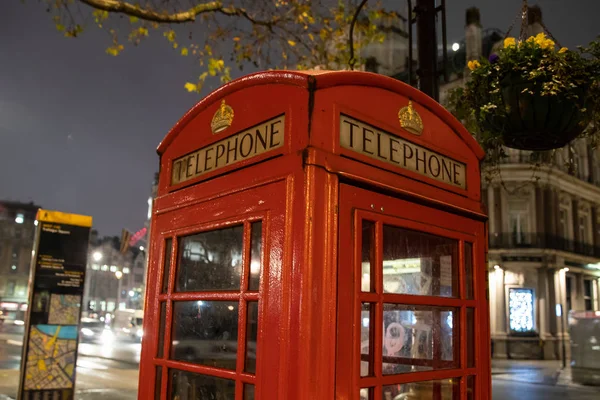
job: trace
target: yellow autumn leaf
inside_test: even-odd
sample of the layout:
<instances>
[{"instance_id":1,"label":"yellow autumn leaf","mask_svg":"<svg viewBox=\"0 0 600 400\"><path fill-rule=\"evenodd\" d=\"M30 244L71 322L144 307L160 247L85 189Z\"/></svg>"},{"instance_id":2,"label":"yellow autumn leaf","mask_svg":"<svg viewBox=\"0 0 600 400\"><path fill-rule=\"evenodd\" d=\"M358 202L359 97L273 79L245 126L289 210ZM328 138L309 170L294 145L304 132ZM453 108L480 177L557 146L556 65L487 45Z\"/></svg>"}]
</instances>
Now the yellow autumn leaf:
<instances>
[{"instance_id":1,"label":"yellow autumn leaf","mask_svg":"<svg viewBox=\"0 0 600 400\"><path fill-rule=\"evenodd\" d=\"M135 23L139 21L138 17L132 16L130 16L129 19L131 23Z\"/></svg>"},{"instance_id":2,"label":"yellow autumn leaf","mask_svg":"<svg viewBox=\"0 0 600 400\"><path fill-rule=\"evenodd\" d=\"M189 82L188 81L185 85L185 89L189 92L193 92L197 91L198 87L197 85Z\"/></svg>"},{"instance_id":3,"label":"yellow autumn leaf","mask_svg":"<svg viewBox=\"0 0 600 400\"><path fill-rule=\"evenodd\" d=\"M289 45L293 47L294 46L296 45L296 42L292 41L293 40L289 40L287 41Z\"/></svg>"},{"instance_id":4,"label":"yellow autumn leaf","mask_svg":"<svg viewBox=\"0 0 600 400\"><path fill-rule=\"evenodd\" d=\"M185 47L184 46L181 50L181 55L183 56L187 56L188 54L188 49Z\"/></svg>"},{"instance_id":5,"label":"yellow autumn leaf","mask_svg":"<svg viewBox=\"0 0 600 400\"><path fill-rule=\"evenodd\" d=\"M308 35L311 41L314 41L314 37L312 33L309 33Z\"/></svg>"},{"instance_id":6,"label":"yellow autumn leaf","mask_svg":"<svg viewBox=\"0 0 600 400\"><path fill-rule=\"evenodd\" d=\"M237 42L241 40L240 39L239 37L235 37L234 36L233 41Z\"/></svg>"}]
</instances>

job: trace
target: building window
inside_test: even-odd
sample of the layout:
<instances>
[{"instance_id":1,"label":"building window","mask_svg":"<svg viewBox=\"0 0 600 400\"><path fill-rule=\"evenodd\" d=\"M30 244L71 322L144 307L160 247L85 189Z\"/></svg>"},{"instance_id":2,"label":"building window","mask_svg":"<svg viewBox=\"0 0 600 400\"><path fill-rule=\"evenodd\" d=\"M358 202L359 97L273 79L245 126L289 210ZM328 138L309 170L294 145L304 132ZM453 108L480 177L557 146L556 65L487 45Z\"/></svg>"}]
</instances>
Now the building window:
<instances>
[{"instance_id":1,"label":"building window","mask_svg":"<svg viewBox=\"0 0 600 400\"><path fill-rule=\"evenodd\" d=\"M99 265L97 264L92 264L91 269L94 270L99 270Z\"/></svg>"},{"instance_id":2,"label":"building window","mask_svg":"<svg viewBox=\"0 0 600 400\"><path fill-rule=\"evenodd\" d=\"M117 266L115 265L111 265L110 268L110 272L117 272Z\"/></svg>"},{"instance_id":3,"label":"building window","mask_svg":"<svg viewBox=\"0 0 600 400\"><path fill-rule=\"evenodd\" d=\"M24 220L24 214L22 213L17 213L15 219L15 223L19 224L23 224Z\"/></svg>"},{"instance_id":4,"label":"building window","mask_svg":"<svg viewBox=\"0 0 600 400\"><path fill-rule=\"evenodd\" d=\"M15 244L12 248L12 255L13 261L14 263L17 258L18 260L19 250L19 246Z\"/></svg>"},{"instance_id":5,"label":"building window","mask_svg":"<svg viewBox=\"0 0 600 400\"><path fill-rule=\"evenodd\" d=\"M570 226L570 213L568 207L564 206L560 206L559 217L559 232L564 239L568 239L571 237L569 228Z\"/></svg>"},{"instance_id":6,"label":"building window","mask_svg":"<svg viewBox=\"0 0 600 400\"><path fill-rule=\"evenodd\" d=\"M130 273L130 269L128 267L124 267L123 269L123 273L125 274L129 274Z\"/></svg>"},{"instance_id":7,"label":"building window","mask_svg":"<svg viewBox=\"0 0 600 400\"><path fill-rule=\"evenodd\" d=\"M7 296L14 296L15 293L16 283L15 281L8 281L6 290Z\"/></svg>"},{"instance_id":8,"label":"building window","mask_svg":"<svg viewBox=\"0 0 600 400\"><path fill-rule=\"evenodd\" d=\"M18 268L17 269L17 264L13 264L12 263L10 272L12 273L16 273Z\"/></svg>"},{"instance_id":9,"label":"building window","mask_svg":"<svg viewBox=\"0 0 600 400\"><path fill-rule=\"evenodd\" d=\"M584 296L585 310L588 311L593 311L593 281L590 279L584 279L583 283L584 285Z\"/></svg>"},{"instance_id":10,"label":"building window","mask_svg":"<svg viewBox=\"0 0 600 400\"><path fill-rule=\"evenodd\" d=\"M534 331L534 293L532 289L522 288L509 288L509 326L511 331L515 333L528 333Z\"/></svg>"},{"instance_id":11,"label":"building window","mask_svg":"<svg viewBox=\"0 0 600 400\"><path fill-rule=\"evenodd\" d=\"M102 271L108 271L108 266L106 265L102 265L101 268Z\"/></svg>"},{"instance_id":12,"label":"building window","mask_svg":"<svg viewBox=\"0 0 600 400\"><path fill-rule=\"evenodd\" d=\"M572 310L572 284L573 278L570 276L566 276L565 279L565 285L566 303L567 313Z\"/></svg>"}]
</instances>

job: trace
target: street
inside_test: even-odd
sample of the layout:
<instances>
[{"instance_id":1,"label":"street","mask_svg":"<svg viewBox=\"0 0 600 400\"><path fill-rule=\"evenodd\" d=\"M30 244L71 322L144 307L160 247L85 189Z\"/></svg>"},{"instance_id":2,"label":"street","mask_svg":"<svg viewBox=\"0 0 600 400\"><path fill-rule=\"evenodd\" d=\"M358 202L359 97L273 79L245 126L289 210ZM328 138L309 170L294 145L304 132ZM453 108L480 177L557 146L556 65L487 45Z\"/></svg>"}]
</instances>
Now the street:
<instances>
[{"instance_id":1,"label":"street","mask_svg":"<svg viewBox=\"0 0 600 400\"><path fill-rule=\"evenodd\" d=\"M79 354L77 362L77 399L86 400L137 400L138 370L140 344L115 342L112 346L84 343L79 345ZM558 363L554 361L540 362L494 360L492 379L493 399L498 400L524 399L529 400L562 400L566 399L593 400L600 398L600 387L581 387L562 382L556 371ZM0 339L0 400L16 399L21 352L21 340L18 335L2 335Z\"/></svg>"}]
</instances>

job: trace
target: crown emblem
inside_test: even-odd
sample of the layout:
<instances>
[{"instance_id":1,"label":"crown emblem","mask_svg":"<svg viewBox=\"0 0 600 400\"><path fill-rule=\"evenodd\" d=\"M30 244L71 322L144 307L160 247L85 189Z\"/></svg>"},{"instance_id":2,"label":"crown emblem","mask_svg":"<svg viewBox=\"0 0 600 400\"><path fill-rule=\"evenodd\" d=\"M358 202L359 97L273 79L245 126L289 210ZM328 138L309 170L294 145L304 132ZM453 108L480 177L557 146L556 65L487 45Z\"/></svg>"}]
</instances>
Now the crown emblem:
<instances>
[{"instance_id":1,"label":"crown emblem","mask_svg":"<svg viewBox=\"0 0 600 400\"><path fill-rule=\"evenodd\" d=\"M225 100L222 100L221 104L219 108L213 116L211 123L211 129L214 134L218 133L226 129L231 126L234 116L234 110L230 106L226 104Z\"/></svg>"},{"instance_id":2,"label":"crown emblem","mask_svg":"<svg viewBox=\"0 0 600 400\"><path fill-rule=\"evenodd\" d=\"M400 109L398 113L398 116L401 127L413 134L417 135L421 135L423 130L423 123L421 118L417 111L413 108L412 101L409 100L408 105Z\"/></svg>"}]
</instances>

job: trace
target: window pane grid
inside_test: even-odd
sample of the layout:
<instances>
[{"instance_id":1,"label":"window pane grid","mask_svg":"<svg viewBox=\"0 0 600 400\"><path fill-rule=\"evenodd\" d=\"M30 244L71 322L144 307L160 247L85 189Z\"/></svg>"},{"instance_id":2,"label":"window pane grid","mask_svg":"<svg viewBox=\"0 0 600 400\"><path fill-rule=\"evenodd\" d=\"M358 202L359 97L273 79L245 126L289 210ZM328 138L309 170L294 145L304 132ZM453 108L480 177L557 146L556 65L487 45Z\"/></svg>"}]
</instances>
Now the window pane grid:
<instances>
[{"instance_id":1,"label":"window pane grid","mask_svg":"<svg viewBox=\"0 0 600 400\"><path fill-rule=\"evenodd\" d=\"M198 235L192 233L173 240L169 238L169 255L169 276L165 271L165 277L161 284L161 293L157 297L159 310L166 309L159 314L164 315L165 325L172 327L164 330L164 344L161 349L164 354L173 357L171 346L175 337L172 333L176 305L188 302L197 304L212 302L217 305L235 307L233 311L237 311L237 343L233 368L229 371L222 365L197 364L188 360L158 359L154 364L165 369L164 374L168 376L168 386L163 382L164 391L168 389L167 398L173 393L174 379L189 381L208 382L218 382L223 387L233 389L223 398L234 398L247 392L249 396L256 383L254 366L251 373L247 372L248 354L248 315L250 304L255 303L258 314L259 286L263 274L264 256L262 238L262 220L234 226L242 227L242 248L239 255L240 261L238 284L237 289L223 291L218 288L200 288L195 291L174 292L176 285L182 286L179 282L180 258L184 254L177 249L183 238ZM251 261L258 256L259 260L258 271L252 270ZM250 358L255 360L256 348ZM258 322L258 315L255 315L254 324ZM253 348L257 340L253 336ZM210 387L214 386L213 383L205 383ZM234 301L235 305L228 302ZM258 244L252 242L258 240ZM252 328L257 332L258 328ZM230 380L231 384L226 383Z\"/></svg>"},{"instance_id":2,"label":"window pane grid","mask_svg":"<svg viewBox=\"0 0 600 400\"><path fill-rule=\"evenodd\" d=\"M477 305L473 297L473 259L472 255L473 244L462 239L448 239L455 241L456 247L451 260L453 275L452 282L454 297L442 297L442 292L427 296L390 293L384 293L383 256L383 222L375 221L374 259L369 272L371 288L375 288L375 293L365 292L366 286L364 279L364 261L361 256L359 285L355 285L355 298L361 303L371 303L373 319L370 326L374 334L374 346L372 358L374 366L369 368L374 376L360 376L361 400L365 397L385 400L385 386L406 383L414 381L414 373L383 375L382 366L384 359L383 349L384 335L384 303L403 306L409 305L432 307L453 307L454 312L450 316L446 316L454 326L451 352L453 361L443 360L441 356L443 346L440 340L434 341L432 351L434 355L433 365L445 369L419 373L420 378L431 373L435 373L435 378L428 379L427 385L435 390L447 385L446 392L452 396L443 398L461 399L467 391L466 376L477 372L472 364L467 365L467 349L465 343L472 335L467 335L466 306L473 310ZM442 316L449 313L437 310L434 319L435 330L440 331L444 322ZM443 374L454 380L450 386L441 381ZM361 237L363 256L368 249L364 249L364 238Z\"/></svg>"}]
</instances>

